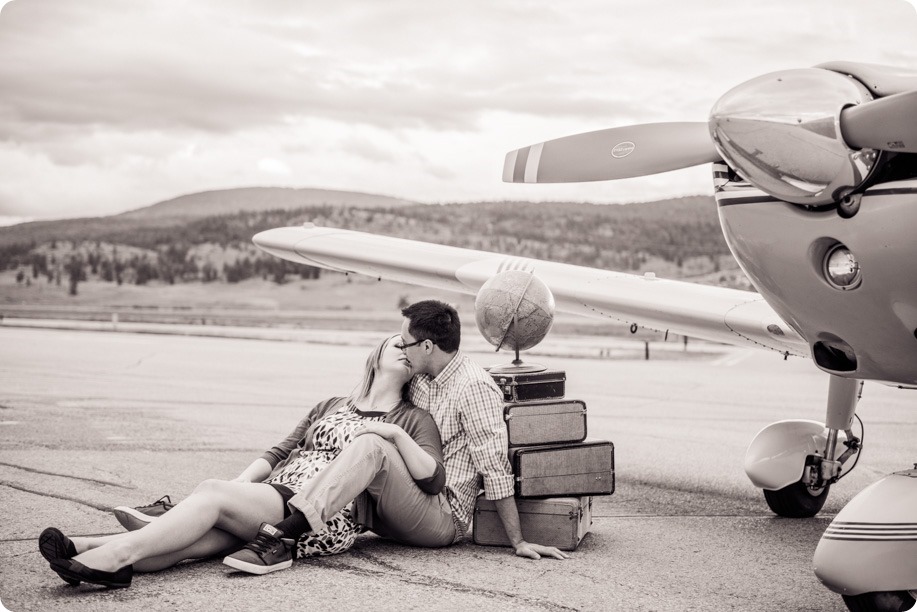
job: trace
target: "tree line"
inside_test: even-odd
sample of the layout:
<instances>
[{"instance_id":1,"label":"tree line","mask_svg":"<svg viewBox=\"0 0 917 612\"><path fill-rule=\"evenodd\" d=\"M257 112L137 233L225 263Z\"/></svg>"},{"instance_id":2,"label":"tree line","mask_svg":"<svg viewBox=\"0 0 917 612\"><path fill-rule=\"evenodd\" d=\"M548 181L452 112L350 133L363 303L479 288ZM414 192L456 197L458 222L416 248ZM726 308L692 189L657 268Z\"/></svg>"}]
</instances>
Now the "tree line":
<instances>
[{"instance_id":1,"label":"tree line","mask_svg":"<svg viewBox=\"0 0 917 612\"><path fill-rule=\"evenodd\" d=\"M91 275L108 282L144 285L153 280L171 284L178 282L239 282L256 276L283 284L290 275L318 279L319 269L288 262L256 250L250 241L253 235L269 228L303 224L304 220L327 226L358 230L437 243L600 268L626 271L637 269L653 256L680 266L687 258L708 257L716 267L720 257L729 253L720 229L712 199L699 197L662 203L599 206L586 204L510 202L411 206L385 209L362 209L327 205L210 216L201 218L127 222L116 217L86 221L82 226L75 222L47 237L34 229L28 241L0 244L0 269L26 269L33 280L44 276L48 281L77 283ZM224 261L209 260L194 249L204 244L237 251L238 256ZM66 240L75 246L65 253L56 246Z\"/></svg>"}]
</instances>

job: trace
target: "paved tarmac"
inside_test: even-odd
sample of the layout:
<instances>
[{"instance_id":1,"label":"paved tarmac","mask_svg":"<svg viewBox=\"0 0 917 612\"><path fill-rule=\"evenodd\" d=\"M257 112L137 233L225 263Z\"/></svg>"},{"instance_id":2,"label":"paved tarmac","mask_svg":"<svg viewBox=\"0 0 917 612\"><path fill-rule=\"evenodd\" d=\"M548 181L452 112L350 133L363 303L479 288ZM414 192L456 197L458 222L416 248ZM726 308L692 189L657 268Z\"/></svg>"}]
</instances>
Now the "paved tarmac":
<instances>
[{"instance_id":1,"label":"paved tarmac","mask_svg":"<svg viewBox=\"0 0 917 612\"><path fill-rule=\"evenodd\" d=\"M720 347L693 356L645 361L640 358L596 359L550 357L549 365L568 370L568 397L587 401L590 436L615 441L618 491L612 496L595 498L593 529L569 560L535 562L514 557L507 549L476 546L469 542L442 550L408 549L367 534L351 551L337 557L296 562L293 569L258 578L234 573L217 561L190 562L157 574L136 574L131 589L68 588L49 569L38 553L36 538L41 529L53 524L72 536L120 532L110 507L147 503L166 493L180 499L205 477L232 478L255 457L287 433L308 407L327 396L347 393L354 384L370 341L327 338L321 343L2 327L0 331L0 508L0 600L9 610L366 610L845 610L840 598L821 587L811 571L812 552L832 516L861 489L884 474L913 465L917 394L868 383L858 411L866 423L866 449L856 471L834 487L823 514L812 520L774 518L741 469L745 447L761 426L785 418L822 419L828 379L806 360ZM487 365L499 360L491 353L475 352L472 356ZM566 355L563 345L548 338L549 352Z\"/></svg>"}]
</instances>

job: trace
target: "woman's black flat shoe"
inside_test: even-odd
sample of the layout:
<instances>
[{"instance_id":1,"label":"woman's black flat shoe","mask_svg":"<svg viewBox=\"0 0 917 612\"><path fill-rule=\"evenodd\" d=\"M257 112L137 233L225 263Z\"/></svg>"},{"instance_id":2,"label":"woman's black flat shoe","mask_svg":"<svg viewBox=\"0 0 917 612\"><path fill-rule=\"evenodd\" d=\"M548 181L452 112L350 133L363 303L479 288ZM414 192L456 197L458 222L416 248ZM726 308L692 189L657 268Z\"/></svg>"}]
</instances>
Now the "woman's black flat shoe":
<instances>
[{"instance_id":1,"label":"woman's black flat shoe","mask_svg":"<svg viewBox=\"0 0 917 612\"><path fill-rule=\"evenodd\" d=\"M55 528L51 527L44 530L39 537L39 550L44 559L50 562L59 559L69 559L77 554L75 547L70 539L59 530ZM78 585L80 581L74 579L61 576L63 580L72 586Z\"/></svg>"},{"instance_id":2,"label":"woman's black flat shoe","mask_svg":"<svg viewBox=\"0 0 917 612\"><path fill-rule=\"evenodd\" d=\"M113 572L92 569L73 559L57 559L50 563L52 569L56 572L65 580L74 580L104 586L110 588L126 588L130 586L133 573L132 565L125 566Z\"/></svg>"}]
</instances>

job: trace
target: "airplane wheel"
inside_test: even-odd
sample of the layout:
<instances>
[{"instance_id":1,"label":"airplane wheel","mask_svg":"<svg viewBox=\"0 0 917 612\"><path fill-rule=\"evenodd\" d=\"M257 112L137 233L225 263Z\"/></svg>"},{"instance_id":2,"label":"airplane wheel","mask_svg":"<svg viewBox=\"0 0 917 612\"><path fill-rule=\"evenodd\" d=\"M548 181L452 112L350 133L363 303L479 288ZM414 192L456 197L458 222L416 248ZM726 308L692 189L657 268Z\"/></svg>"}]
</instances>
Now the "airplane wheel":
<instances>
[{"instance_id":1,"label":"airplane wheel","mask_svg":"<svg viewBox=\"0 0 917 612\"><path fill-rule=\"evenodd\" d=\"M852 596L843 596L843 600L851 612L902 612L912 609L915 603L915 599L908 591L895 591L893 592L873 592Z\"/></svg>"},{"instance_id":2,"label":"airplane wheel","mask_svg":"<svg viewBox=\"0 0 917 612\"><path fill-rule=\"evenodd\" d=\"M815 495L803 482L798 482L775 491L763 490L764 495L768 505L773 512L780 516L791 518L807 518L815 516L822 508L826 500L830 486L826 486Z\"/></svg>"}]
</instances>

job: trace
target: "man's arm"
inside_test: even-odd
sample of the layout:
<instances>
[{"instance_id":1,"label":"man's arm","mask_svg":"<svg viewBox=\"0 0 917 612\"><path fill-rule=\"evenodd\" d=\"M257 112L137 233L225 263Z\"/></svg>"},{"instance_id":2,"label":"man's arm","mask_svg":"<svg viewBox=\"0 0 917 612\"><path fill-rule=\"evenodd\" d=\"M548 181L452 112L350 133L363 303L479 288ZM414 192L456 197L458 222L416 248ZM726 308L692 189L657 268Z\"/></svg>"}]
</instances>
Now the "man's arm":
<instances>
[{"instance_id":1,"label":"man's arm","mask_svg":"<svg viewBox=\"0 0 917 612\"><path fill-rule=\"evenodd\" d=\"M542 555L564 560L568 555L556 548L526 542L522 536L518 512L513 494L513 478L508 459L508 443L503 415L503 399L497 390L489 385L482 382L467 386L462 402L462 423L469 440L469 450L476 468L484 476L485 496L494 501L503 527L517 555L538 560Z\"/></svg>"}]
</instances>

